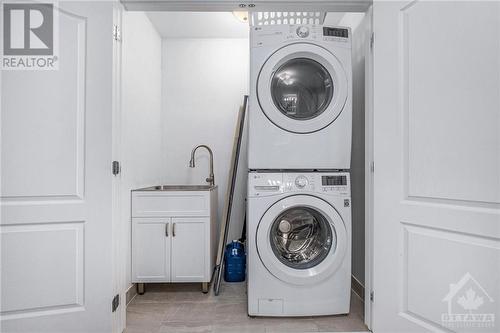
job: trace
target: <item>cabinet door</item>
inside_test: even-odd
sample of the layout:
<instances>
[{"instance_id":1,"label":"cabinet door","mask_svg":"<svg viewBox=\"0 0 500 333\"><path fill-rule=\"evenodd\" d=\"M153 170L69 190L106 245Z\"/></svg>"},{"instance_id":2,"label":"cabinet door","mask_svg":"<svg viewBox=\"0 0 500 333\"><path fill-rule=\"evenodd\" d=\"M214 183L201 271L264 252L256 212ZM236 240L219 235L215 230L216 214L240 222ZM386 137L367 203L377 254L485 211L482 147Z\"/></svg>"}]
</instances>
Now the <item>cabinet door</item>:
<instances>
[{"instance_id":1,"label":"cabinet door","mask_svg":"<svg viewBox=\"0 0 500 333\"><path fill-rule=\"evenodd\" d=\"M170 226L170 218L135 218L131 220L133 225L132 234L132 276L133 282L170 282L170 251L171 247Z\"/></svg>"},{"instance_id":2,"label":"cabinet door","mask_svg":"<svg viewBox=\"0 0 500 333\"><path fill-rule=\"evenodd\" d=\"M210 278L207 272L208 263L207 260L209 252L208 246L208 235L209 218L172 218L173 225L172 240L172 256L171 260L172 276L172 282L207 282Z\"/></svg>"}]
</instances>

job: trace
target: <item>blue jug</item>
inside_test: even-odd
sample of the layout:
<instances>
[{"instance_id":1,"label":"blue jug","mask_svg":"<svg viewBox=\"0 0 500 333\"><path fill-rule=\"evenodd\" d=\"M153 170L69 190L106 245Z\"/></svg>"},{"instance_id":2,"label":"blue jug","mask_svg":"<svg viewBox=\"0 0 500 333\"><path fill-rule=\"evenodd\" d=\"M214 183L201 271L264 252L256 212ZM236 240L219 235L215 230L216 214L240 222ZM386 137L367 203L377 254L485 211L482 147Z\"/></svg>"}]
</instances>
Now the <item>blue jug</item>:
<instances>
[{"instance_id":1,"label":"blue jug","mask_svg":"<svg viewBox=\"0 0 500 333\"><path fill-rule=\"evenodd\" d=\"M224 264L225 264L224 277L225 281L230 282L240 282L245 281L246 265L246 256L244 246L241 242L234 240L231 243L226 245L225 251Z\"/></svg>"}]
</instances>

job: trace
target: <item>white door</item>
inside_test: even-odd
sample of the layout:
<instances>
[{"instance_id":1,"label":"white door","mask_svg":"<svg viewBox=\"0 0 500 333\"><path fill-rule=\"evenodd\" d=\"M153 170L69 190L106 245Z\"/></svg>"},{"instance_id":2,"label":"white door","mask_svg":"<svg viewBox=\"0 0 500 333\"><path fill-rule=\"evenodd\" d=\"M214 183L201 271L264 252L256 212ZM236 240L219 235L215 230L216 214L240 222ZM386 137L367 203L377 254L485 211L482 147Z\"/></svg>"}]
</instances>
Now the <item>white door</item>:
<instances>
[{"instance_id":1,"label":"white door","mask_svg":"<svg viewBox=\"0 0 500 333\"><path fill-rule=\"evenodd\" d=\"M500 131L500 2L425 1L397 2L376 1L373 8L374 20L374 224L373 318L372 327L374 332L421 332L425 331L498 332L500 328Z\"/></svg>"},{"instance_id":2,"label":"white door","mask_svg":"<svg viewBox=\"0 0 500 333\"><path fill-rule=\"evenodd\" d=\"M170 282L170 277L171 239L172 234L170 218L132 218L132 270L133 282Z\"/></svg>"},{"instance_id":3,"label":"white door","mask_svg":"<svg viewBox=\"0 0 500 333\"><path fill-rule=\"evenodd\" d=\"M111 191L112 49L112 3L61 2L57 8L59 21L59 69L54 71L3 71L1 89L1 226L1 331L6 332L111 332L112 272Z\"/></svg>"},{"instance_id":4,"label":"white door","mask_svg":"<svg viewBox=\"0 0 500 333\"><path fill-rule=\"evenodd\" d=\"M172 256L171 260L172 270L172 282L207 282L210 278L206 272L206 268L209 264L208 261L207 248L209 218L204 217L202 218L172 218Z\"/></svg>"}]
</instances>

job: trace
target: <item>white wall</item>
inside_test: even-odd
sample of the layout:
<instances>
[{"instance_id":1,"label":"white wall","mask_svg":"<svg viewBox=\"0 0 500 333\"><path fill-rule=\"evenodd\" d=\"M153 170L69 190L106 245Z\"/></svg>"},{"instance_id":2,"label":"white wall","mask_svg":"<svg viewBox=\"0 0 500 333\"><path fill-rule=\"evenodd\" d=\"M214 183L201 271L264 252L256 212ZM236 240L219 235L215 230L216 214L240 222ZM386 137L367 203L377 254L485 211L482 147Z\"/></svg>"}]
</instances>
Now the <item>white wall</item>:
<instances>
[{"instance_id":1,"label":"white wall","mask_svg":"<svg viewBox=\"0 0 500 333\"><path fill-rule=\"evenodd\" d=\"M365 172L365 55L369 47L370 29L369 20L371 18L363 13L346 13L337 25L351 27L352 31L352 50L353 96L353 124L352 128L353 132L352 145L351 172L352 183L351 186L352 208L352 275L360 282L364 285L365 265L365 180L364 182Z\"/></svg>"},{"instance_id":2,"label":"white wall","mask_svg":"<svg viewBox=\"0 0 500 333\"><path fill-rule=\"evenodd\" d=\"M140 12L124 12L122 26L122 119L121 123L122 141L122 220L124 224L124 233L127 240L127 273L126 286L131 284L131 249L130 190L142 187L164 183L167 172L165 168L165 152L162 146L161 100L162 96L161 55L161 38L154 28L146 15Z\"/></svg>"},{"instance_id":3,"label":"white wall","mask_svg":"<svg viewBox=\"0 0 500 333\"><path fill-rule=\"evenodd\" d=\"M224 205L234 134L239 108L248 89L249 54L248 39L206 38L202 39L163 39L163 154L167 159L166 172L166 182L170 184L204 184L209 171L208 153L202 149L198 149L196 157L196 168L192 169L188 165L192 148L199 144L206 144L211 147L214 153L214 165L215 181L219 188L218 209L218 220L221 220ZM239 179L234 205L235 212L228 239L240 238L245 210L244 200L246 189L246 164L243 160L240 165ZM241 155L245 156L246 152L242 150Z\"/></svg>"},{"instance_id":4,"label":"white wall","mask_svg":"<svg viewBox=\"0 0 500 333\"><path fill-rule=\"evenodd\" d=\"M185 12L173 11L169 12L161 11L147 12L147 14L152 23L163 38L248 38L249 34L248 24L244 24L235 18L232 12Z\"/></svg>"}]
</instances>

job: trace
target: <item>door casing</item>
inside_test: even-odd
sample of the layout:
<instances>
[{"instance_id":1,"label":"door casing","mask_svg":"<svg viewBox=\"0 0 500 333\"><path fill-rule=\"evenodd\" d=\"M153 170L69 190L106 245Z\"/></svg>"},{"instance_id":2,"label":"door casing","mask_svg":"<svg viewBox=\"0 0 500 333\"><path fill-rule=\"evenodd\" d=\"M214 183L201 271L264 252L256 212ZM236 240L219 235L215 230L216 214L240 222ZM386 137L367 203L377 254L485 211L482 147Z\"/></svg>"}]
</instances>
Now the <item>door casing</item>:
<instances>
[{"instance_id":1,"label":"door casing","mask_svg":"<svg viewBox=\"0 0 500 333\"><path fill-rule=\"evenodd\" d=\"M248 2L243 2L230 0L218 1L174 0L164 0L160 2L155 2L144 0L121 0L121 10L132 11L178 11L209 12L224 11L228 12L245 10L249 8L253 11L311 11L334 12L357 12L364 13L369 17L370 35L373 35L372 18L372 0L361 0L357 1L347 0L319 0L315 1L297 0L260 0ZM367 45L365 55L365 282L364 323L370 330L372 325L372 304L371 300L373 272L373 79L373 56L370 45ZM126 133L113 132L113 138ZM122 149L118 139L118 150ZM124 252L121 260L126 260ZM120 237L119 234L112 237ZM255 5L254 7L248 5Z\"/></svg>"}]
</instances>

